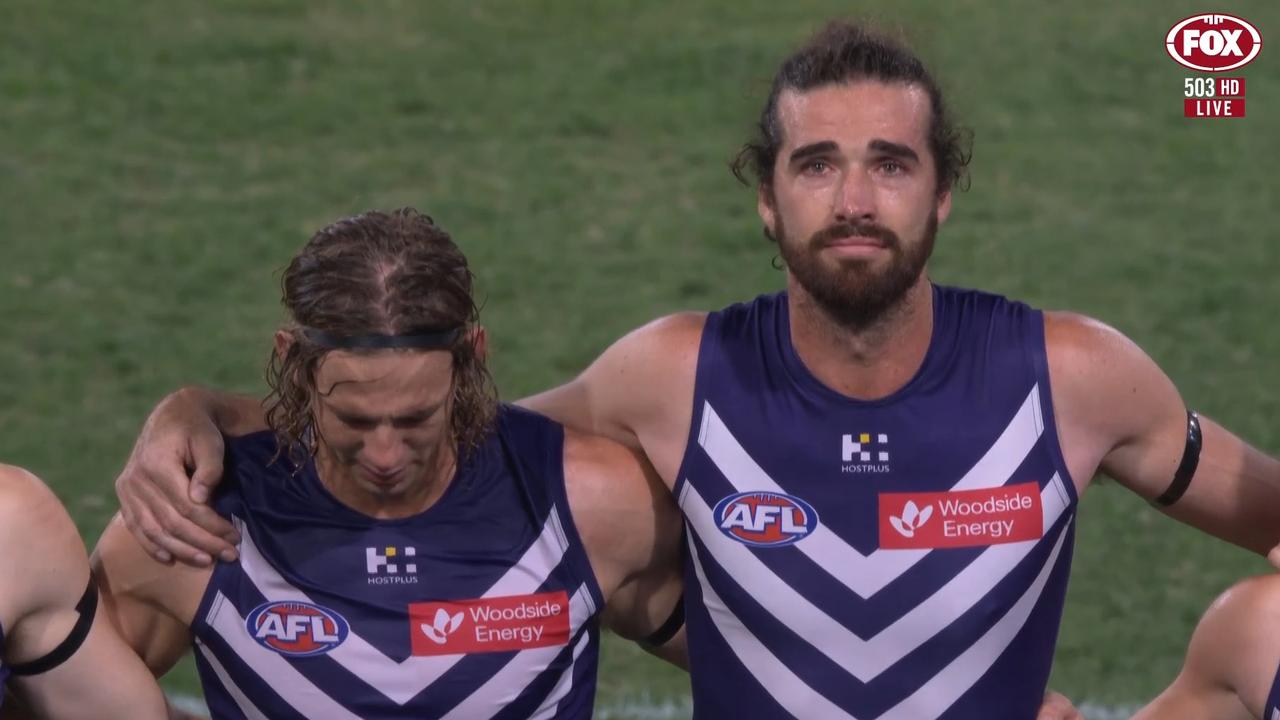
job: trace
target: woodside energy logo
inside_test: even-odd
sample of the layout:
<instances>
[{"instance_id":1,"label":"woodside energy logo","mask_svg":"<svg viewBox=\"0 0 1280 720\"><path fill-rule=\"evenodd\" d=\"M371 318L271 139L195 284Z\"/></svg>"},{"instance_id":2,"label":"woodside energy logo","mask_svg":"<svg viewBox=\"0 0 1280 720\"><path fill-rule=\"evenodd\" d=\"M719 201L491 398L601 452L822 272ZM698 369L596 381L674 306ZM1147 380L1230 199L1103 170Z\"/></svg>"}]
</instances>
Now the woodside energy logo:
<instances>
[{"instance_id":1,"label":"woodside energy logo","mask_svg":"<svg viewBox=\"0 0 1280 720\"><path fill-rule=\"evenodd\" d=\"M1257 57L1262 47L1262 38L1257 28L1243 18L1225 14L1200 14L1185 18L1174 25L1166 35L1165 46L1170 57L1184 67L1203 72L1216 73L1242 68ZM1245 118L1245 79L1241 77L1189 77L1184 79L1184 117L1216 117Z\"/></svg>"}]
</instances>

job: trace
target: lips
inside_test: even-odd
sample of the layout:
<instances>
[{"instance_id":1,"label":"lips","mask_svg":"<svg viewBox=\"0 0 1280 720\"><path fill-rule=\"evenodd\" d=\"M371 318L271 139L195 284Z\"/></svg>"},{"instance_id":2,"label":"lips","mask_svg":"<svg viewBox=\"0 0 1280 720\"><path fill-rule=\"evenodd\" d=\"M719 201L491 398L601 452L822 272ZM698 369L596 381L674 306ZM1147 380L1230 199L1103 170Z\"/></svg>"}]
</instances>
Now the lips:
<instances>
[{"instance_id":1,"label":"lips","mask_svg":"<svg viewBox=\"0 0 1280 720\"><path fill-rule=\"evenodd\" d=\"M376 471L364 465L360 465L361 469L370 480L377 484L384 485L390 485L396 483L399 479L403 472L403 467L390 472Z\"/></svg>"},{"instance_id":2,"label":"lips","mask_svg":"<svg viewBox=\"0 0 1280 720\"><path fill-rule=\"evenodd\" d=\"M886 243L882 239L868 236L850 236L831 240L826 243L826 247L877 247L881 248L886 247Z\"/></svg>"}]
</instances>

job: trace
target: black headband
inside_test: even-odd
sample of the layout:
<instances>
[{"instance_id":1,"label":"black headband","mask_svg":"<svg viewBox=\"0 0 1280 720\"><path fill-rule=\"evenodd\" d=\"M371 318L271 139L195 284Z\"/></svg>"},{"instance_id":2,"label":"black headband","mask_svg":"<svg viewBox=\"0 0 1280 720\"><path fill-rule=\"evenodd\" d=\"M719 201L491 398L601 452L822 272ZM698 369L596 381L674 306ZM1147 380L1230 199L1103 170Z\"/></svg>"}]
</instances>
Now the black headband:
<instances>
[{"instance_id":1,"label":"black headband","mask_svg":"<svg viewBox=\"0 0 1280 720\"><path fill-rule=\"evenodd\" d=\"M393 335L377 334L343 336L305 327L301 332L312 342L326 349L396 349L400 348L419 349L447 349L452 347L463 328L454 328L430 333Z\"/></svg>"}]
</instances>

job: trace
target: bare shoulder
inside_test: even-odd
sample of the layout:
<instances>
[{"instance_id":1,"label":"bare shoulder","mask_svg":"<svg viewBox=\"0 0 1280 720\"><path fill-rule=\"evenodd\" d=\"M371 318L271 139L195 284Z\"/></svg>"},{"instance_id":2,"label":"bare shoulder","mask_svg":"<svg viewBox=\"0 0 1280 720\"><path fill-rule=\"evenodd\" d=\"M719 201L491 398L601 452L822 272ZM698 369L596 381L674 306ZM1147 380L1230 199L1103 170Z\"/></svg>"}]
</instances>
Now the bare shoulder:
<instances>
[{"instance_id":1,"label":"bare shoulder","mask_svg":"<svg viewBox=\"0 0 1280 720\"><path fill-rule=\"evenodd\" d=\"M6 584L3 602L10 617L21 617L78 597L87 579L87 557L76 527L55 495L41 480L28 471L12 466L0 465L0 575L21 580Z\"/></svg>"},{"instance_id":2,"label":"bare shoulder","mask_svg":"<svg viewBox=\"0 0 1280 720\"><path fill-rule=\"evenodd\" d=\"M1142 351L1135 343L1118 330L1094 318L1078 313L1063 311L1046 311L1044 315L1046 348L1050 364L1065 368L1087 370L1109 358Z\"/></svg>"},{"instance_id":3,"label":"bare shoulder","mask_svg":"<svg viewBox=\"0 0 1280 720\"><path fill-rule=\"evenodd\" d=\"M14 466L0 465L0 557L16 559L26 563L42 565L60 561L62 555L68 554L74 559L83 557L84 549L76 528L57 497L47 485L30 472ZM35 538L39 538L40 542L31 542Z\"/></svg>"},{"instance_id":4,"label":"bare shoulder","mask_svg":"<svg viewBox=\"0 0 1280 720\"><path fill-rule=\"evenodd\" d=\"M1176 425L1182 413L1181 399L1173 383L1139 345L1116 329L1096 319L1070 312L1045 312L1045 341L1055 409L1064 423L1064 435L1075 433L1092 436L1103 452L1143 434L1153 422L1169 419Z\"/></svg>"},{"instance_id":5,"label":"bare shoulder","mask_svg":"<svg viewBox=\"0 0 1280 720\"><path fill-rule=\"evenodd\" d=\"M1240 639L1260 636L1263 641L1274 646L1280 654L1280 574L1269 574L1241 580L1217 597L1205 613L1203 622L1213 626L1218 632L1233 635Z\"/></svg>"},{"instance_id":6,"label":"bare shoulder","mask_svg":"<svg viewBox=\"0 0 1280 720\"><path fill-rule=\"evenodd\" d=\"M657 371L667 371L679 367L695 368L697 355L707 314L702 312L684 312L665 316L652 321L632 331L617 341L600 359L611 361L612 365L620 369L646 373Z\"/></svg>"},{"instance_id":7,"label":"bare shoulder","mask_svg":"<svg viewBox=\"0 0 1280 720\"><path fill-rule=\"evenodd\" d=\"M44 524L56 524L69 519L53 492L35 475L19 467L0 464L0 529L7 533L25 533L37 530Z\"/></svg>"},{"instance_id":8,"label":"bare shoulder","mask_svg":"<svg viewBox=\"0 0 1280 720\"><path fill-rule=\"evenodd\" d=\"M1275 574L1244 579L1221 594L1206 611L1193 636L1187 659L1187 670L1231 689L1249 706L1262 706L1280 665L1280 576Z\"/></svg>"}]
</instances>

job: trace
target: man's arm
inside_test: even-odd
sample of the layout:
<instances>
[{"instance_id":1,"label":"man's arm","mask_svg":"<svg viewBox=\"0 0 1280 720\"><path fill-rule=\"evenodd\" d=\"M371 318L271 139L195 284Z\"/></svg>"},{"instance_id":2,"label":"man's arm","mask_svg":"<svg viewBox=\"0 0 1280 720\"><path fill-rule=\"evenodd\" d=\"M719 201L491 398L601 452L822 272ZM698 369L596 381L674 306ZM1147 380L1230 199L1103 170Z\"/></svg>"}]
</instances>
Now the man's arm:
<instances>
[{"instance_id":1,"label":"man's arm","mask_svg":"<svg viewBox=\"0 0 1280 720\"><path fill-rule=\"evenodd\" d=\"M702 313L682 313L661 318L633 331L617 341L575 379L564 385L520 401L522 405L548 416L573 429L610 438L629 447L642 449L669 487L673 485L689 431L698 354L706 315Z\"/></svg>"},{"instance_id":2,"label":"man's arm","mask_svg":"<svg viewBox=\"0 0 1280 720\"><path fill-rule=\"evenodd\" d=\"M149 554L161 562L179 561L199 566L208 566L216 555L225 561L235 561L237 537L233 527L205 504L213 487L221 480L224 447L222 435L241 435L266 428L259 400L195 387L181 389L164 398L150 414L116 483L123 520Z\"/></svg>"},{"instance_id":3,"label":"man's arm","mask_svg":"<svg viewBox=\"0 0 1280 720\"><path fill-rule=\"evenodd\" d=\"M1243 581L1222 595L1210 606L1193 634L1182 670L1170 686L1135 716L1134 720L1199 720L1203 718L1251 720L1265 716L1265 705L1280 659L1280 576L1266 576Z\"/></svg>"},{"instance_id":4,"label":"man's arm","mask_svg":"<svg viewBox=\"0 0 1280 720\"><path fill-rule=\"evenodd\" d=\"M34 476L12 467L0 466L0 577L6 578L0 590L7 610L4 661L11 667L58 657L57 648L75 649L66 659L45 670L36 666L31 674L14 674L8 683L35 716L75 720L158 720L167 717L163 695L143 663L121 640L99 607L82 642L75 648L76 626L89 616L88 605L81 603L89 586L89 564L75 526L53 494Z\"/></svg>"},{"instance_id":5,"label":"man's arm","mask_svg":"<svg viewBox=\"0 0 1280 720\"><path fill-rule=\"evenodd\" d=\"M154 676L163 676L190 649L191 639L189 625L211 570L159 563L144 550L117 515L105 529L90 559L103 599L101 612L110 622L124 642L140 657Z\"/></svg>"},{"instance_id":6,"label":"man's arm","mask_svg":"<svg viewBox=\"0 0 1280 720\"><path fill-rule=\"evenodd\" d=\"M578 376L566 384L520 400L518 404L534 410L578 431L607 437L631 447L638 447L637 429L660 419L673 391L684 389L691 398L698 347L705 318L705 313L681 313L657 319L627 334L610 346Z\"/></svg>"},{"instance_id":7,"label":"man's arm","mask_svg":"<svg viewBox=\"0 0 1280 720\"><path fill-rule=\"evenodd\" d=\"M687 656L678 604L682 602L681 556L682 521L670 493L641 454L607 439L567 431L565 446L565 478L571 514L607 603L602 617L604 625L623 637L639 642L647 650L687 670ZM655 643L655 632L666 637Z\"/></svg>"},{"instance_id":8,"label":"man's arm","mask_svg":"<svg viewBox=\"0 0 1280 720\"><path fill-rule=\"evenodd\" d=\"M1138 346L1118 332L1098 322L1073 314L1047 313L1046 336L1055 408L1064 451L1078 487L1083 487L1096 467L1149 501L1158 497L1169 487L1182 460L1187 443L1187 409L1174 384ZM1253 448L1212 420L1200 417L1203 439L1196 471L1184 495L1165 510L1171 516L1225 540L1265 555L1280 539L1280 462Z\"/></svg>"}]
</instances>

